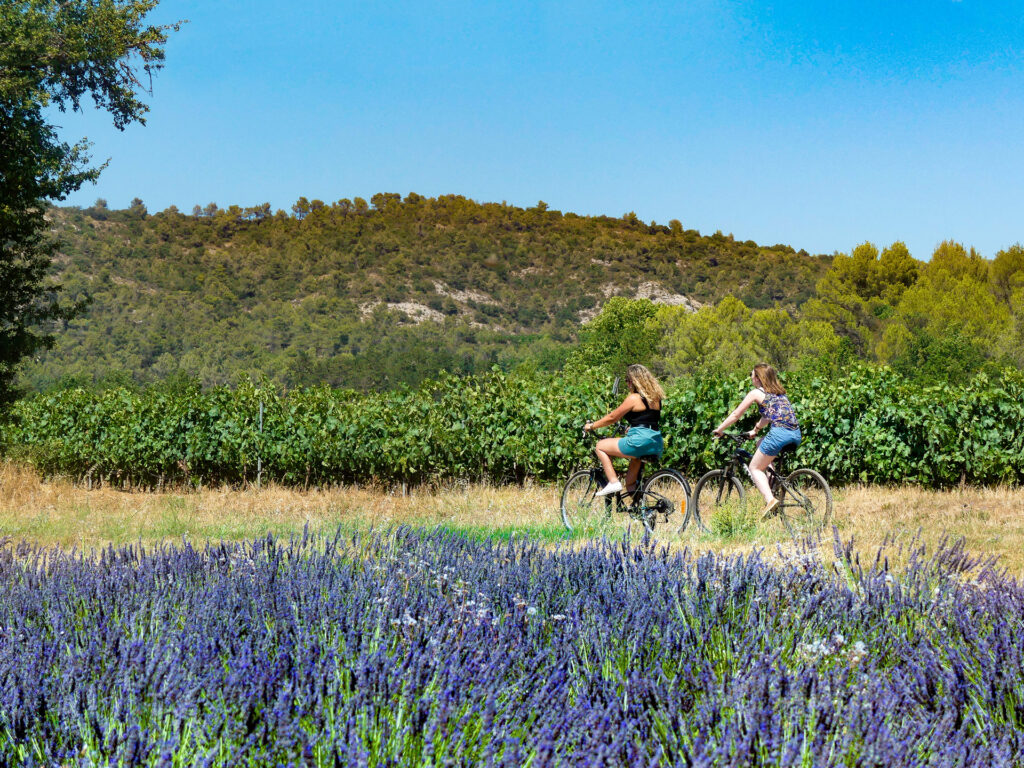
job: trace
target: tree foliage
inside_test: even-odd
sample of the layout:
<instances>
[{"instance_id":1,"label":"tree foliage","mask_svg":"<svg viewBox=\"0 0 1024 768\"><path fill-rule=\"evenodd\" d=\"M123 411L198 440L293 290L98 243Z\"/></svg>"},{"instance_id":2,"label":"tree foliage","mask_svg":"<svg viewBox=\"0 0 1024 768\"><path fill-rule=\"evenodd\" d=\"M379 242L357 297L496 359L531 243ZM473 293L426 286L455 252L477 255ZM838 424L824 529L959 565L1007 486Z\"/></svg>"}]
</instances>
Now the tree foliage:
<instances>
[{"instance_id":1,"label":"tree foliage","mask_svg":"<svg viewBox=\"0 0 1024 768\"><path fill-rule=\"evenodd\" d=\"M660 346L661 358L658 367L662 372L673 376L703 373L727 374L736 371L748 371L759 362L768 361L780 369L789 369L799 361L830 361L837 363L846 355L846 344L829 323L804 317L781 308L753 310L734 297L728 296L716 305L703 307L693 314L678 307L663 307L658 311L657 322L662 333Z\"/></svg>"},{"instance_id":2,"label":"tree foliage","mask_svg":"<svg viewBox=\"0 0 1024 768\"><path fill-rule=\"evenodd\" d=\"M911 256L903 242L896 242L880 253L874 244L866 242L854 248L850 255L838 254L834 257L832 265L816 286L816 297L805 305L804 313L809 319L830 322L838 334L849 340L860 355L868 355L874 337L886 312L886 308L898 301L903 291L916 282L920 266Z\"/></svg>"},{"instance_id":3,"label":"tree foliage","mask_svg":"<svg viewBox=\"0 0 1024 768\"><path fill-rule=\"evenodd\" d=\"M920 348L922 340L927 346L932 340L959 340L950 350L960 349L968 353L969 358L1002 360L1013 351L1010 347L1011 313L1008 303L997 298L990 285L988 263L975 253L955 243L943 243L936 251L931 261L922 268L919 280L901 295L882 334L882 342L879 346L879 357L884 360L898 360L909 353L911 347ZM961 371L965 357L952 356L949 362ZM964 345L978 350L977 354L964 349Z\"/></svg>"},{"instance_id":4,"label":"tree foliage","mask_svg":"<svg viewBox=\"0 0 1024 768\"><path fill-rule=\"evenodd\" d=\"M929 263L915 261L900 241L880 252L872 243L862 243L848 255L838 253L817 286L817 295L798 306L754 309L732 295L692 312L689 307L643 305L631 308L635 321L630 327L609 304L581 333L581 348L573 355L592 364L613 359L620 370L624 365L620 357L641 359L662 374L670 376L705 374L727 375L734 371L746 371L762 360L784 369L826 372L840 371L854 360L888 363L906 376L926 382L958 381L984 370L994 372L1007 365L1020 366L1024 359L1024 253L1019 244L999 253L991 263L960 243L945 241L937 247ZM645 347L641 353L632 351L641 332Z\"/></svg>"},{"instance_id":5,"label":"tree foliage","mask_svg":"<svg viewBox=\"0 0 1024 768\"><path fill-rule=\"evenodd\" d=\"M613 374L622 374L628 365L635 363L652 365L661 333L653 321L658 309L652 301L641 299L633 300L614 296L603 308L598 316L583 326L579 335L579 344L569 356L568 365L569 370L601 369Z\"/></svg>"},{"instance_id":6,"label":"tree foliage","mask_svg":"<svg viewBox=\"0 0 1024 768\"><path fill-rule=\"evenodd\" d=\"M997 253L990 267L990 274L994 292L999 300L1010 303L1015 293L1024 288L1024 248L1018 243Z\"/></svg>"},{"instance_id":7,"label":"tree foliage","mask_svg":"<svg viewBox=\"0 0 1024 768\"><path fill-rule=\"evenodd\" d=\"M929 262L914 261L901 243L895 243L880 254L872 243L860 244L850 255L838 254L817 287L817 296L799 307L802 318L828 321L839 335L849 339L863 359L890 363L907 374L929 381L954 380L986 368L996 369L1006 364L1020 366L1024 361L1021 330L1024 325L1024 256L1019 244L999 253L993 261L984 260L974 249L948 240L937 246Z\"/></svg>"},{"instance_id":8,"label":"tree foliage","mask_svg":"<svg viewBox=\"0 0 1024 768\"><path fill-rule=\"evenodd\" d=\"M72 145L62 141L48 118L47 108L79 110L87 95L111 115L115 126L122 129L131 122L143 122L147 108L140 98L147 78L162 65L168 27L145 26L144 19L158 0L17 0L0 4L0 287L0 401L9 400L18 363L52 341L50 324L68 319L77 307L57 302L58 285L47 277L56 244L47 233L46 200L62 198L99 174L100 168L90 167L85 140Z\"/></svg>"}]
</instances>

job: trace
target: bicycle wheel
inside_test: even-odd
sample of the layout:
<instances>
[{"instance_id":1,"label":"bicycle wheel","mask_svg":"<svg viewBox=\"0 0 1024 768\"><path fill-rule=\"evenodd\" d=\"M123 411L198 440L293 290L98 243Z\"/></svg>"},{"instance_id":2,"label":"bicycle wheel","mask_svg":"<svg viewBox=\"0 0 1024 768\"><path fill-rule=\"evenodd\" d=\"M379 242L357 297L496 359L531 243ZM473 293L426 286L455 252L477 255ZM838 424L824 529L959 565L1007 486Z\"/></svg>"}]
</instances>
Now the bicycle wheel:
<instances>
[{"instance_id":1,"label":"bicycle wheel","mask_svg":"<svg viewBox=\"0 0 1024 768\"><path fill-rule=\"evenodd\" d=\"M606 526L611 514L611 499L607 497L595 498L595 492L601 488L600 482L596 479L592 470L578 470L570 476L563 487L561 498L561 515L563 523L570 532L585 535L599 535Z\"/></svg>"},{"instance_id":2,"label":"bicycle wheel","mask_svg":"<svg viewBox=\"0 0 1024 768\"><path fill-rule=\"evenodd\" d=\"M815 470L803 468L794 471L786 478L783 484L779 513L790 534L794 536L805 536L815 533L829 523L833 509L833 501L830 487L822 475Z\"/></svg>"},{"instance_id":3,"label":"bicycle wheel","mask_svg":"<svg viewBox=\"0 0 1024 768\"><path fill-rule=\"evenodd\" d=\"M678 533L684 525L690 502L690 487L684 476L675 470L665 469L654 472L644 486L643 502L654 511L647 526L663 538L667 532Z\"/></svg>"},{"instance_id":4,"label":"bicycle wheel","mask_svg":"<svg viewBox=\"0 0 1024 768\"><path fill-rule=\"evenodd\" d=\"M692 503L681 528L680 533L693 522L701 531L708 531L707 523L717 510L730 506L738 506L743 503L745 496L743 485L737 477L727 474L725 470L718 469L710 471L700 478L694 490Z\"/></svg>"}]
</instances>

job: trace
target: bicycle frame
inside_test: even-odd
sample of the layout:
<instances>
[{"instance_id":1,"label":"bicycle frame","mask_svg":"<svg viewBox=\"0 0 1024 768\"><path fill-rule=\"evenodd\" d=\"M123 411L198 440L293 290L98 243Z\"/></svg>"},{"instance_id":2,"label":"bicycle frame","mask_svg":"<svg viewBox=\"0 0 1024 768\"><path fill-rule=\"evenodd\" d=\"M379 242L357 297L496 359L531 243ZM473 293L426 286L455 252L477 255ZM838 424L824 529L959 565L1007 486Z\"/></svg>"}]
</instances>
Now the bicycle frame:
<instances>
[{"instance_id":1,"label":"bicycle frame","mask_svg":"<svg viewBox=\"0 0 1024 768\"><path fill-rule=\"evenodd\" d=\"M744 449L737 447L722 469L723 473L721 482L718 489L718 494L715 502L720 504L723 491L731 487L731 483L732 479L738 476L737 468L742 466L746 476L751 478L747 463L753 458L753 455ZM735 438L735 435L726 435L731 438Z\"/></svg>"},{"instance_id":2,"label":"bicycle frame","mask_svg":"<svg viewBox=\"0 0 1024 768\"><path fill-rule=\"evenodd\" d=\"M640 499L643 494L643 486L645 462L641 461L634 488L631 492L624 490L604 497L606 508L614 504L614 511L621 512L632 508ZM595 455L592 464L588 467L580 467L572 471L589 470L597 488L603 487L608 481L603 468ZM598 438L594 434L584 432L584 441L596 443ZM631 499L631 504L627 506L623 503L625 499Z\"/></svg>"},{"instance_id":3,"label":"bicycle frame","mask_svg":"<svg viewBox=\"0 0 1024 768\"><path fill-rule=\"evenodd\" d=\"M781 502L780 507L798 506L802 508L813 508L813 504L804 493L787 482L784 472L785 455L781 454L765 469L769 482L769 486L776 498ZM723 469L725 482L719 488L717 501L720 501L722 492L726 485L732 478L737 476L736 467L742 466L745 474L753 481L748 464L754 455L739 446L746 442L748 438L732 434L724 435L737 443L737 447ZM791 497L792 501L787 501L786 496Z\"/></svg>"},{"instance_id":4,"label":"bicycle frame","mask_svg":"<svg viewBox=\"0 0 1024 768\"><path fill-rule=\"evenodd\" d=\"M614 493L603 497L604 504L597 504L596 492L609 481L600 462L595 455L590 465L574 469L563 486L561 510L562 520L569 530L574 530L574 523L570 520L575 517L566 501L570 487L574 489L575 508L592 510L602 514L605 520L610 519L613 511L627 514L630 519L639 521L648 532L653 532L657 525L660 533L662 526L671 522L670 517L676 509L684 519L689 509L691 494L689 484L679 472L659 465L658 457L641 457L633 490ZM583 431L582 440L590 446L599 436ZM657 488L650 488L651 482L657 482Z\"/></svg>"},{"instance_id":5,"label":"bicycle frame","mask_svg":"<svg viewBox=\"0 0 1024 768\"><path fill-rule=\"evenodd\" d=\"M753 454L744 449L737 447L723 468L724 479L729 480L740 475L736 469L741 466L744 473L753 483L753 478L750 472L749 463L753 458ZM768 477L770 486L774 492L779 483L785 484L784 477L776 467L778 463L785 460L780 456L771 463L765 471ZM745 439L736 435L728 434L724 435L740 445Z\"/></svg>"}]
</instances>

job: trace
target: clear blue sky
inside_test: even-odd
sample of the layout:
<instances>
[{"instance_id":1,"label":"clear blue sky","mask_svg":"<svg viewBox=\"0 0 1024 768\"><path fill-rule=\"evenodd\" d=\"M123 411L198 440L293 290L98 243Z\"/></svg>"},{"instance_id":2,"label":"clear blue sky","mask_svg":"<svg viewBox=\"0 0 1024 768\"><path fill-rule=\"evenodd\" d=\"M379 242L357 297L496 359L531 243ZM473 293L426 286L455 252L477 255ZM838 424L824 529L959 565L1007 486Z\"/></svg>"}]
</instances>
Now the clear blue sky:
<instances>
[{"instance_id":1,"label":"clear blue sky","mask_svg":"<svg viewBox=\"0 0 1024 768\"><path fill-rule=\"evenodd\" d=\"M917 258L928 258L937 242L952 237L989 256L1024 237L1024 3L999 0L709 2L398 2L380 3L162 0L151 21L191 20L169 43L166 68L155 79L148 125L117 132L102 113L58 116L66 140L88 135L98 159L112 158L98 185L85 187L68 202L89 206L98 196L121 208L138 195L153 212L173 204L188 212L197 203L252 205L266 201L285 210L301 195L331 201L382 192L452 194L529 206L542 198L553 208L585 214L636 213L646 221L678 219L689 228L828 253L871 239L881 246L902 238Z\"/></svg>"}]
</instances>

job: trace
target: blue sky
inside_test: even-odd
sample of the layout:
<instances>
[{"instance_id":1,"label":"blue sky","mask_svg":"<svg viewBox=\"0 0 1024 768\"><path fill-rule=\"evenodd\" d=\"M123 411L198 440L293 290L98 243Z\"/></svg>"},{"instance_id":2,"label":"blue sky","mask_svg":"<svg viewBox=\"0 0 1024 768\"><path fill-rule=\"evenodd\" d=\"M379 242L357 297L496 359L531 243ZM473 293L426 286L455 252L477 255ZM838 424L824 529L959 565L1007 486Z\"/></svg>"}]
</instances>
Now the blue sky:
<instances>
[{"instance_id":1,"label":"blue sky","mask_svg":"<svg viewBox=\"0 0 1024 768\"><path fill-rule=\"evenodd\" d=\"M634 211L646 221L678 219L690 228L830 254L869 239L882 246L900 238L921 259L947 237L972 245L988 256L1024 238L1024 3L993 0L782 2L395 2L385 3L162 0L151 21L190 20L169 42L166 68L156 76L147 126L117 132L104 114L56 115L66 140L89 136L95 158L111 160L101 179L68 199L71 204L90 205L98 196L121 208L138 195L152 211L210 203L288 207L300 196L331 201L380 192L465 195L477 200L530 205L541 199L558 210L613 215Z\"/></svg>"}]
</instances>

